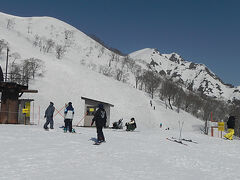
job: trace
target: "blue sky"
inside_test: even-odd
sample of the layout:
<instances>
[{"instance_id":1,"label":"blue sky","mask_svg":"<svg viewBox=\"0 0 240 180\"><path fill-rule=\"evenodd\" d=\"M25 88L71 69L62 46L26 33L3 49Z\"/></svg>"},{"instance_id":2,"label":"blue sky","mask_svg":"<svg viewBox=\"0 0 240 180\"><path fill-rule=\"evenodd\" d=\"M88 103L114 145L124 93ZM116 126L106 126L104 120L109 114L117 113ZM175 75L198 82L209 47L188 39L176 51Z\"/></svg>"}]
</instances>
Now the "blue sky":
<instances>
[{"instance_id":1,"label":"blue sky","mask_svg":"<svg viewBox=\"0 0 240 180\"><path fill-rule=\"evenodd\" d=\"M225 82L238 86L240 85L240 61L239 57L240 49L240 13L239 9L240 5L240 1L236 0L66 0L43 0L39 1L35 0L1 0L0 5L0 11L6 13L19 16L51 16L62 20L72 25L87 34L94 34L104 41L107 45L118 49L124 53L128 53L145 48L156 48L162 53L168 53L175 52L179 54L186 60L205 64Z\"/></svg>"}]
</instances>

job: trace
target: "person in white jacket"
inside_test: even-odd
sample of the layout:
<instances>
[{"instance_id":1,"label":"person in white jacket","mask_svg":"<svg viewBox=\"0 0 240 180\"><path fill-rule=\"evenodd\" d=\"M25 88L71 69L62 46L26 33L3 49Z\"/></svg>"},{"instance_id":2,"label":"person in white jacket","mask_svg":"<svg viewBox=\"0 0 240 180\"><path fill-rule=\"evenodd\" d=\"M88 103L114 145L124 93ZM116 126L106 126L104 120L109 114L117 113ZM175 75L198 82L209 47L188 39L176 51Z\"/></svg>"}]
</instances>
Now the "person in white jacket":
<instances>
[{"instance_id":1,"label":"person in white jacket","mask_svg":"<svg viewBox=\"0 0 240 180\"><path fill-rule=\"evenodd\" d=\"M65 131L66 133L68 128L69 132L72 132L72 122L74 115L74 109L72 105L72 102L69 102L67 107L66 108L64 112L64 123L65 121L64 133Z\"/></svg>"}]
</instances>

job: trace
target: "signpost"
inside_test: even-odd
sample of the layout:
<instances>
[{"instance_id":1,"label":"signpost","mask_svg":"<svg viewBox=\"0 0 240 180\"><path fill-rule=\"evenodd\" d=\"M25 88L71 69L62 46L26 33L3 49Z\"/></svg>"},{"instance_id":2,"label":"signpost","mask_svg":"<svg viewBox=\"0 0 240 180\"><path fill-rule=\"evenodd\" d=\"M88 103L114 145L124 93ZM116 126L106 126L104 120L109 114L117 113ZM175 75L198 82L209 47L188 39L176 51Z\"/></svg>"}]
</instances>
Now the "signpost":
<instances>
[{"instance_id":1,"label":"signpost","mask_svg":"<svg viewBox=\"0 0 240 180\"><path fill-rule=\"evenodd\" d=\"M224 130L224 122L218 122L218 131L222 132L221 133L221 139L222 137L222 133Z\"/></svg>"},{"instance_id":2,"label":"signpost","mask_svg":"<svg viewBox=\"0 0 240 180\"><path fill-rule=\"evenodd\" d=\"M29 103L29 107L27 104L25 109L22 109L22 113L25 114L24 119L24 123L26 126L26 117L30 117L30 101Z\"/></svg>"}]
</instances>

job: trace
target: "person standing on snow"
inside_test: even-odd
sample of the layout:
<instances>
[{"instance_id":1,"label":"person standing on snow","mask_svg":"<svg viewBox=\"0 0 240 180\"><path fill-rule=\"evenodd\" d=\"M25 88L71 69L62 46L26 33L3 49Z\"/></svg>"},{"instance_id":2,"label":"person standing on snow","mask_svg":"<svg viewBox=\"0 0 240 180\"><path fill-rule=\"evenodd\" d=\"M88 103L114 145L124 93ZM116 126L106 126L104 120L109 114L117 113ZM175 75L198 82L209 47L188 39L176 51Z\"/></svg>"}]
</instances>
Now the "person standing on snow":
<instances>
[{"instance_id":1,"label":"person standing on snow","mask_svg":"<svg viewBox=\"0 0 240 180\"><path fill-rule=\"evenodd\" d=\"M95 121L97 132L97 140L99 143L104 142L105 142L105 138L102 130L104 126L105 127L106 127L106 123L107 117L106 112L104 108L103 104L99 104L98 107L99 107L95 114L94 113L94 118L92 120L91 127Z\"/></svg>"},{"instance_id":2,"label":"person standing on snow","mask_svg":"<svg viewBox=\"0 0 240 180\"><path fill-rule=\"evenodd\" d=\"M72 132L72 122L74 115L74 109L72 105L72 102L69 102L67 107L66 108L64 112L64 121L65 123L64 132L67 132L67 127L69 130L69 132Z\"/></svg>"},{"instance_id":3,"label":"person standing on snow","mask_svg":"<svg viewBox=\"0 0 240 180\"><path fill-rule=\"evenodd\" d=\"M225 135L223 136L226 138L230 140L234 139L233 138L235 125L235 117L234 116L230 116L227 122L228 133Z\"/></svg>"},{"instance_id":4,"label":"person standing on snow","mask_svg":"<svg viewBox=\"0 0 240 180\"><path fill-rule=\"evenodd\" d=\"M53 115L55 110L54 103L52 102L50 102L50 104L47 109L46 109L44 118L46 118L46 123L44 125L44 129L47 130L48 130L48 125L50 122L50 129L54 129L53 126L54 122L53 121Z\"/></svg>"}]
</instances>

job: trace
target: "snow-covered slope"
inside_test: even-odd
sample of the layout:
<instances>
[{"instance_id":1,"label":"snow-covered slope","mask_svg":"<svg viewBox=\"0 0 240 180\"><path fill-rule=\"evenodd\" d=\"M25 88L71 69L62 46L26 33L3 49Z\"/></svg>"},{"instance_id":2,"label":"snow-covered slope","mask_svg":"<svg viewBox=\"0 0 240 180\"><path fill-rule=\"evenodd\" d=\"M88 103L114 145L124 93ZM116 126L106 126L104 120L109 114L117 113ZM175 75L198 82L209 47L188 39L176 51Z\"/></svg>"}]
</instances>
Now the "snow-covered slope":
<instances>
[{"instance_id":1,"label":"snow-covered slope","mask_svg":"<svg viewBox=\"0 0 240 180\"><path fill-rule=\"evenodd\" d=\"M17 62L23 59L34 57L43 60L45 68L45 72L43 77L38 77L30 83L29 89L36 89L40 92L37 94L24 94L23 98L35 98L35 107L37 110L40 106L40 123L44 123L43 114L45 109L51 100L55 103L55 107L59 110L63 107L65 103L72 101L76 113L73 124L75 124L82 119L84 111L84 103L80 96L87 97L110 103L114 105L111 112L111 122L116 121L121 118L124 118L124 121L129 121L131 117L135 117L139 128L158 128L161 121L167 128L176 129L178 126L178 120L184 117L188 122L186 126L191 131L196 129L192 127L196 125L199 126L203 123L185 112L178 113L168 110L159 102L155 102L156 111L153 110L149 103L150 98L143 92L135 89L123 83L91 70L98 67L102 64L107 63L106 59L111 56L111 52L100 45L81 32L65 23L55 19L47 17L41 18L23 18L15 17L3 14L0 14L0 29L1 35L0 39L4 39L8 42L10 49L10 54L17 51L22 57L14 61ZM53 51L48 53L40 49L43 43L37 46L33 45L34 38L36 34L43 39L52 39L57 43L65 43L64 34L65 30L74 31L70 46L67 48L67 52L62 59L57 59ZM5 68L5 50L1 56L1 66ZM58 114L55 118L56 123L63 123L62 117ZM15 21L11 28L6 28L9 19ZM103 54L99 56L98 48L104 49ZM35 120L39 118L38 111L35 109ZM31 30L28 34L28 25L31 24ZM85 68L93 62L91 68ZM13 60L10 58L9 63Z\"/></svg>"},{"instance_id":2,"label":"snow-covered slope","mask_svg":"<svg viewBox=\"0 0 240 180\"><path fill-rule=\"evenodd\" d=\"M232 99L233 97L240 98L240 92L238 88L231 87L230 85L227 85L203 64L197 64L192 62L186 61L179 55L175 53L169 54L161 54L158 50L146 48L146 49L141 50L131 53L130 57L136 60L140 64L147 63L152 65L159 73L167 75L178 79L182 82L189 88L193 90L200 90L205 94L209 96L220 98L224 97L226 99Z\"/></svg>"}]
</instances>

